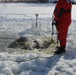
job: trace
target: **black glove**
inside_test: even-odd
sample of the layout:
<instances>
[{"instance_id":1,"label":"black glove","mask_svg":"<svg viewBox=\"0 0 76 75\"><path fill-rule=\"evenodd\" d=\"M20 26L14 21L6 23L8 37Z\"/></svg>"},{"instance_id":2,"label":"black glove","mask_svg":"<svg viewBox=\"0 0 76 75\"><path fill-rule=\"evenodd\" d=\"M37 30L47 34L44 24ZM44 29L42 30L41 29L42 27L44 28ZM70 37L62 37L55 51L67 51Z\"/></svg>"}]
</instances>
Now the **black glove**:
<instances>
[{"instance_id":1,"label":"black glove","mask_svg":"<svg viewBox=\"0 0 76 75\"><path fill-rule=\"evenodd\" d=\"M52 25L58 26L56 25L58 25L58 21L54 20L53 19Z\"/></svg>"}]
</instances>

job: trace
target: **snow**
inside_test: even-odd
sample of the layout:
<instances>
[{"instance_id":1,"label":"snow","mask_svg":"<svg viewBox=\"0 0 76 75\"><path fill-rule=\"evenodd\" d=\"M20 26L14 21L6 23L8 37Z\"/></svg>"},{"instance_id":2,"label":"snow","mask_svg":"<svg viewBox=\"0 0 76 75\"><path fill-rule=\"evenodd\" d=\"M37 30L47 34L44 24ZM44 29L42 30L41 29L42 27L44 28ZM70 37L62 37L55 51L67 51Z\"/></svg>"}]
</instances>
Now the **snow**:
<instances>
[{"instance_id":1,"label":"snow","mask_svg":"<svg viewBox=\"0 0 76 75\"><path fill-rule=\"evenodd\" d=\"M47 4L37 4L29 3L31 4L23 3L0 3L0 75L76 75L76 41L76 16L76 5L73 5L72 12L72 23L70 27L69 28L68 36L67 40L67 44L66 48L67 52L61 55L56 55L51 58L43 58L39 57L39 54L31 53L25 53L15 52L15 50L17 49L10 49L10 51L13 50L14 52L12 53L8 53L7 48L7 47L10 43L16 39L21 36L26 36L31 37L29 36L35 35L34 37L31 38L36 38L35 36L40 35L43 36L51 36L51 21L52 15L55 5L56 4L45 3ZM34 15L37 13L39 14L38 18L39 18L38 22L38 26L36 29L35 24L35 20L36 16ZM19 48L17 51L20 50Z\"/></svg>"}]
</instances>

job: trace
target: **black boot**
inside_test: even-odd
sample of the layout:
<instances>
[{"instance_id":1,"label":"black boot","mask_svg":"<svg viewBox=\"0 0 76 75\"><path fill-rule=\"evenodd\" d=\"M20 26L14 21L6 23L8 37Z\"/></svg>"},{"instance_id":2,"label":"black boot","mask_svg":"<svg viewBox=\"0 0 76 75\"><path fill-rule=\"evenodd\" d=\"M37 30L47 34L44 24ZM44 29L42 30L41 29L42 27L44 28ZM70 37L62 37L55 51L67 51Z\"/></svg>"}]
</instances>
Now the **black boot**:
<instances>
[{"instance_id":1,"label":"black boot","mask_svg":"<svg viewBox=\"0 0 76 75\"><path fill-rule=\"evenodd\" d=\"M63 54L61 53L65 52L65 46L61 46L57 48L57 50L53 53L56 54Z\"/></svg>"}]
</instances>

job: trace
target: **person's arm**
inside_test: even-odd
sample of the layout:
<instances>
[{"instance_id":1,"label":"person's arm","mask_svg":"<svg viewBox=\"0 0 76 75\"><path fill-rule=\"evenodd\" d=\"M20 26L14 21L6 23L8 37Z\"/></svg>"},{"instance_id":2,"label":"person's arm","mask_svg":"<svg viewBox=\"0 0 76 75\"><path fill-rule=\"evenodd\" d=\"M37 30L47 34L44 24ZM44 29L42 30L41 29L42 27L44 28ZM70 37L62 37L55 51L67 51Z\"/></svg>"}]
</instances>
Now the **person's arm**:
<instances>
[{"instance_id":1,"label":"person's arm","mask_svg":"<svg viewBox=\"0 0 76 75\"><path fill-rule=\"evenodd\" d=\"M58 23L60 19L61 16L63 15L64 9L62 8L55 7L54 14L54 22L53 20L52 24L57 25L58 25Z\"/></svg>"},{"instance_id":2,"label":"person's arm","mask_svg":"<svg viewBox=\"0 0 76 75\"><path fill-rule=\"evenodd\" d=\"M59 21L61 16L63 15L64 9L65 8L55 8L54 15L54 19L58 21Z\"/></svg>"}]
</instances>

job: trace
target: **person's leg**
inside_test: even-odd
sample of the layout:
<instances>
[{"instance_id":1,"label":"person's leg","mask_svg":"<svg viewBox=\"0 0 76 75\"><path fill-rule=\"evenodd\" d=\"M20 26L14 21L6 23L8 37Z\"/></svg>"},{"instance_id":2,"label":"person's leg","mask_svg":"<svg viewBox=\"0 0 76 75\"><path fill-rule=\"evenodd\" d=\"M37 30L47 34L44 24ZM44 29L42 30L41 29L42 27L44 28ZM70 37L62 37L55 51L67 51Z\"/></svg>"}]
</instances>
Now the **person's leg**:
<instances>
[{"instance_id":1,"label":"person's leg","mask_svg":"<svg viewBox=\"0 0 76 75\"><path fill-rule=\"evenodd\" d=\"M67 34L69 25L65 25L61 24L56 27L58 32L58 38L60 42L60 48L59 46L56 52L55 50L55 54L60 54L64 52L65 52L66 42Z\"/></svg>"},{"instance_id":2,"label":"person's leg","mask_svg":"<svg viewBox=\"0 0 76 75\"><path fill-rule=\"evenodd\" d=\"M55 54L60 54L64 52L65 52L66 43L66 39L62 39L60 40L59 38L60 42L60 47L57 47L57 51L56 49Z\"/></svg>"}]
</instances>

